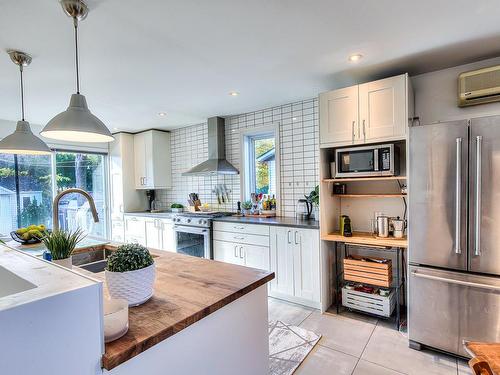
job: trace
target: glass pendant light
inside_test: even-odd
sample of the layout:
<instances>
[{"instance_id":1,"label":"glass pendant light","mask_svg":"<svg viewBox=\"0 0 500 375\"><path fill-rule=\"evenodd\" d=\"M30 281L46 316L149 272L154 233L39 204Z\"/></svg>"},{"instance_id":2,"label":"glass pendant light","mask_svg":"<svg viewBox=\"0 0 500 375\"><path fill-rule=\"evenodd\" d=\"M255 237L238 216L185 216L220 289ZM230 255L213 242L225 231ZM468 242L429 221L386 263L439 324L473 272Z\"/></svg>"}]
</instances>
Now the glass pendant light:
<instances>
[{"instance_id":1,"label":"glass pendant light","mask_svg":"<svg viewBox=\"0 0 500 375\"><path fill-rule=\"evenodd\" d=\"M32 133L29 122L25 121L24 112L24 96L23 73L23 69L31 63L32 59L30 55L19 51L9 50L8 53L12 61L19 66L20 70L21 105L22 120L17 122L16 130L10 135L4 138L0 142L0 153L21 154L42 155L51 153L50 148L39 138Z\"/></svg>"},{"instance_id":2,"label":"glass pendant light","mask_svg":"<svg viewBox=\"0 0 500 375\"><path fill-rule=\"evenodd\" d=\"M76 94L72 94L67 110L57 115L49 121L40 134L45 137L59 140L79 142L112 142L114 138L109 130L99 118L92 114L88 108L85 96L80 94L79 70L78 47L78 22L85 19L89 11L87 6L82 0L60 0L61 5L66 14L73 19L75 38L76 82Z\"/></svg>"}]
</instances>

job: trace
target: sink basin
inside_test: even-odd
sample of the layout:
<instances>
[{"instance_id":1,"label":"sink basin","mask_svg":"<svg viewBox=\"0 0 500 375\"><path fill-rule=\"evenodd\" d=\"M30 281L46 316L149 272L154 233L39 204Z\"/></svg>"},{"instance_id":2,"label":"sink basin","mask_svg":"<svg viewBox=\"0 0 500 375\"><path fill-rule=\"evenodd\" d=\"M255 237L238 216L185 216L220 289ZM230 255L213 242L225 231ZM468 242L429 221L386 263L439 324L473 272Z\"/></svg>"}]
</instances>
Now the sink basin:
<instances>
[{"instance_id":1,"label":"sink basin","mask_svg":"<svg viewBox=\"0 0 500 375\"><path fill-rule=\"evenodd\" d=\"M107 260L102 260L98 261L86 264L80 266L80 268L84 269L90 272L97 273L102 272L104 271L107 264Z\"/></svg>"},{"instance_id":2,"label":"sink basin","mask_svg":"<svg viewBox=\"0 0 500 375\"><path fill-rule=\"evenodd\" d=\"M36 285L18 276L14 273L1 266L0 267L0 298L19 293L32 289L36 288Z\"/></svg>"}]
</instances>

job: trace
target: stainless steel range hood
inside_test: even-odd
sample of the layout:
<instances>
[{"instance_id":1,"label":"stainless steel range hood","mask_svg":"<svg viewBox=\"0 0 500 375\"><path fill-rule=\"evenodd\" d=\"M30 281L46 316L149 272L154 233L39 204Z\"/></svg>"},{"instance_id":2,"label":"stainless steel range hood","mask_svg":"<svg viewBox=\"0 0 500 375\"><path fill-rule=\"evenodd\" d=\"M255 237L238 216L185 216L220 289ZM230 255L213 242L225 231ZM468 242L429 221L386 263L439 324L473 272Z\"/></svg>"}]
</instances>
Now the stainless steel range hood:
<instances>
[{"instance_id":1,"label":"stainless steel range hood","mask_svg":"<svg viewBox=\"0 0 500 375\"><path fill-rule=\"evenodd\" d=\"M220 117L213 117L208 119L208 160L205 161L193 167L181 175L204 175L231 174L229 175L239 174L239 171L225 159L225 120Z\"/></svg>"}]
</instances>

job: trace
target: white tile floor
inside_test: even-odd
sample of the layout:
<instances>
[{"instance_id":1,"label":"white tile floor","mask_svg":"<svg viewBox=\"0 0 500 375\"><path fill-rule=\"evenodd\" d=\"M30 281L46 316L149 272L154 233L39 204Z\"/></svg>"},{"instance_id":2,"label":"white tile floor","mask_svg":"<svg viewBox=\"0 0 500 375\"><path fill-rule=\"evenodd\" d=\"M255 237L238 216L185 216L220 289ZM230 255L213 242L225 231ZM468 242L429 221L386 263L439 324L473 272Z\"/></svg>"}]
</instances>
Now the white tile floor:
<instances>
[{"instance_id":1,"label":"white tile floor","mask_svg":"<svg viewBox=\"0 0 500 375\"><path fill-rule=\"evenodd\" d=\"M358 314L347 314L337 315L333 313L321 314L316 310L274 299L269 297L269 320L280 320L286 323L299 326L323 335L318 344L308 356L295 373L299 375L342 375L346 374L359 375L395 375L402 374L417 375L421 374L430 375L462 375L471 374L466 362L438 353L430 351L418 351L408 348L408 342L406 334L398 332L383 321Z\"/></svg>"}]
</instances>

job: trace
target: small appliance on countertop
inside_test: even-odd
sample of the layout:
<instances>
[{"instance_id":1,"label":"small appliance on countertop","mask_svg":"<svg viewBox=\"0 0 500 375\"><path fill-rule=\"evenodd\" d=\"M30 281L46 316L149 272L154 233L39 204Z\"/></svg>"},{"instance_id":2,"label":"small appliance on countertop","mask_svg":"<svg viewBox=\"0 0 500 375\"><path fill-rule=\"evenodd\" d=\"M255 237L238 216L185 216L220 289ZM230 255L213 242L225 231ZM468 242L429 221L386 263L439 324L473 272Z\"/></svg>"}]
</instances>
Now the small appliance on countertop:
<instances>
[{"instance_id":1,"label":"small appliance on countertop","mask_svg":"<svg viewBox=\"0 0 500 375\"><path fill-rule=\"evenodd\" d=\"M341 215L340 220L340 234L343 236L347 237L351 237L352 235L352 230L351 221L348 215Z\"/></svg>"}]
</instances>

